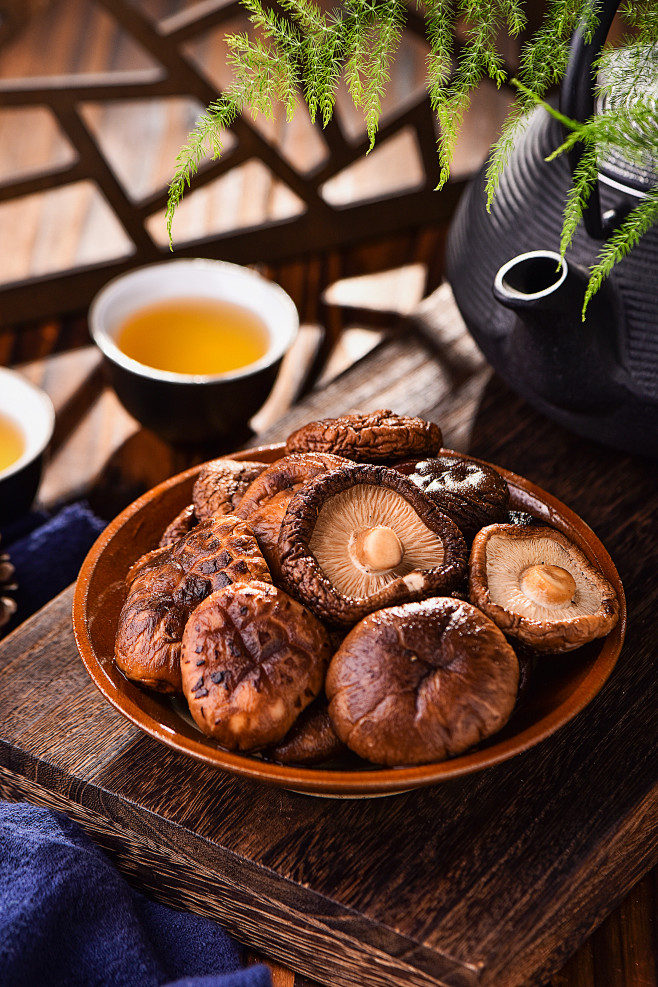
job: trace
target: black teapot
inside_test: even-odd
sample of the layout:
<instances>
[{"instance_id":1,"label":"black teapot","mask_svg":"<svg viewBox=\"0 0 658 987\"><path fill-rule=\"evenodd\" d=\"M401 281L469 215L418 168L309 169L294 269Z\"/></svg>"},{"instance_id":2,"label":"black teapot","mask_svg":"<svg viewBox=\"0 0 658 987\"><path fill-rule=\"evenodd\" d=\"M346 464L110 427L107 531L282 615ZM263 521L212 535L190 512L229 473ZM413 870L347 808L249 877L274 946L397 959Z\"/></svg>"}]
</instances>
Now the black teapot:
<instances>
[{"instance_id":1,"label":"black teapot","mask_svg":"<svg viewBox=\"0 0 658 987\"><path fill-rule=\"evenodd\" d=\"M458 206L447 241L446 274L466 326L491 364L509 386L545 415L577 433L630 452L658 457L658 226L654 226L617 266L588 306L585 323L580 313L590 270L605 239L643 194L656 184L656 173L624 160L622 152L601 163L598 182L564 263L558 257L563 211L576 156L545 160L564 138L563 126L542 107L536 109L505 170L490 211L486 207L485 166L469 185ZM593 63L607 36L618 3L604 2L598 29L588 44L578 31L572 42L569 64L560 93L560 109L571 118L585 120L595 109Z\"/></svg>"}]
</instances>

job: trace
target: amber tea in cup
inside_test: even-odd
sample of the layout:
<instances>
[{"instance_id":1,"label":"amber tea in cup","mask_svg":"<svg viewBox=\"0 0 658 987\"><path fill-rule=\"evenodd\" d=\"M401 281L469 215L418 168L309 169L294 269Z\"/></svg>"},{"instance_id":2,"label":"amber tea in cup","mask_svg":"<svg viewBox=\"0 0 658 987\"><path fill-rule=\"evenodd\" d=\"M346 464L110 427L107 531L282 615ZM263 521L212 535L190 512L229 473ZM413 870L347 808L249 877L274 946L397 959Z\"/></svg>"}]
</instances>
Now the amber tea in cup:
<instances>
[{"instance_id":1,"label":"amber tea in cup","mask_svg":"<svg viewBox=\"0 0 658 987\"><path fill-rule=\"evenodd\" d=\"M55 416L53 405L46 393L32 383L20 373L7 367L0 367L0 526L16 519L28 512L35 499L40 483L44 458L54 430Z\"/></svg>"},{"instance_id":2,"label":"amber tea in cup","mask_svg":"<svg viewBox=\"0 0 658 987\"><path fill-rule=\"evenodd\" d=\"M11 419L7 414L0 412L0 473L8 468L20 459L24 452L25 448L25 438L22 431L16 422Z\"/></svg>"},{"instance_id":3,"label":"amber tea in cup","mask_svg":"<svg viewBox=\"0 0 658 987\"><path fill-rule=\"evenodd\" d=\"M271 390L283 358L293 344L299 328L299 317L291 297L278 285L251 269L227 262L201 258L181 258L137 268L115 277L95 297L88 313L91 336L104 355L106 371L117 397L135 419L170 443L187 446L212 443L217 450L242 441L249 435L249 420L263 404Z\"/></svg>"},{"instance_id":4,"label":"amber tea in cup","mask_svg":"<svg viewBox=\"0 0 658 987\"><path fill-rule=\"evenodd\" d=\"M127 317L117 334L117 346L130 358L155 369L175 373L201 375L220 374L239 369L260 360L266 354L270 342L266 324L256 313L236 303L212 298L181 297L155 302L138 309Z\"/></svg>"}]
</instances>

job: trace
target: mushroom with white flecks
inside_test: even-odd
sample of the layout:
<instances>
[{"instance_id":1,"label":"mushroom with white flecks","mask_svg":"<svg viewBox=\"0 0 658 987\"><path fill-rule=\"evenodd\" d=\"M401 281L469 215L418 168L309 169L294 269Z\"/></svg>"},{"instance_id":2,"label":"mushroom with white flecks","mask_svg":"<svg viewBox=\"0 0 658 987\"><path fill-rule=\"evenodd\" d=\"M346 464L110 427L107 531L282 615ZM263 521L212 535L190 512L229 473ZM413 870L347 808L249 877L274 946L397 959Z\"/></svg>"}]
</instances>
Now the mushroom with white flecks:
<instances>
[{"instance_id":1,"label":"mushroom with white flecks","mask_svg":"<svg viewBox=\"0 0 658 987\"><path fill-rule=\"evenodd\" d=\"M471 540L477 530L491 523L501 523L506 521L510 495L506 481L493 467L464 457L444 455L420 461L409 475L411 480L428 496L436 502L440 509L455 521L467 540Z\"/></svg>"}]
</instances>

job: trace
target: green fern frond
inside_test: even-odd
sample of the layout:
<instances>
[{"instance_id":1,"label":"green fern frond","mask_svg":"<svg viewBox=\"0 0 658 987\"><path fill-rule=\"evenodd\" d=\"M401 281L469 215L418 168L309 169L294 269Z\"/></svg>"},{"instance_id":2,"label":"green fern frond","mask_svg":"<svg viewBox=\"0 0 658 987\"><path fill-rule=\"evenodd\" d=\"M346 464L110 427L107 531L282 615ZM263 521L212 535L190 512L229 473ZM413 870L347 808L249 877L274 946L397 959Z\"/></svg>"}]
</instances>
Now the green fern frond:
<instances>
[{"instance_id":1,"label":"green fern frond","mask_svg":"<svg viewBox=\"0 0 658 987\"><path fill-rule=\"evenodd\" d=\"M427 57L428 87L430 93L438 93L449 81L452 71L452 63L455 44L454 31L454 24L455 12L452 0L427 0L425 7L426 29L426 35L429 46L429 52Z\"/></svg>"},{"instance_id":2,"label":"green fern frond","mask_svg":"<svg viewBox=\"0 0 658 987\"><path fill-rule=\"evenodd\" d=\"M487 211L490 211L503 174L508 166L516 145L522 134L527 127L530 119L530 114L519 105L515 105L512 109L502 128L500 136L491 149L490 156L486 169L485 187Z\"/></svg>"},{"instance_id":3,"label":"green fern frond","mask_svg":"<svg viewBox=\"0 0 658 987\"><path fill-rule=\"evenodd\" d=\"M561 233L560 252L563 258L573 239L575 232L582 220L583 214L598 176L598 159L596 147L588 147L581 156L573 174L572 184L567 194L563 212L563 224Z\"/></svg>"},{"instance_id":4,"label":"green fern frond","mask_svg":"<svg viewBox=\"0 0 658 987\"><path fill-rule=\"evenodd\" d=\"M656 104L649 94L658 92L658 4L653 0L622 0L619 13L629 32L627 58L604 50L599 59L600 81L597 94L604 110L585 121L572 121L544 100L552 88L561 82L567 65L571 38L577 25L590 37L596 26L600 4L591 0L546 0L541 25L522 46L516 80L508 80L499 41L501 34L516 37L527 29L528 0L416 0L424 20L429 51L427 58L427 91L440 128L437 144L441 186L449 179L455 147L474 91L485 78L498 85L516 82L516 99L488 161L486 180L487 208L491 205L514 148L536 105L542 105L564 125L564 138L548 160L581 147L572 188L565 201L561 248L566 251L586 208L600 162L620 147L625 158L642 166L656 162ZM269 116L282 104L289 119L303 99L312 118L326 126L334 113L339 86L343 80L354 105L363 114L370 150L374 145L385 94L407 16L406 0L343 0L330 10L317 0L280 0L274 9L269 0L241 0L251 22L250 32L227 37L233 84L201 116L177 158L165 215L170 241L173 215L205 156L216 158L222 154L222 135L244 111ZM605 246L593 272L585 306L610 271L658 217L657 191L637 206ZM459 48L456 43L456 24L465 38Z\"/></svg>"},{"instance_id":5,"label":"green fern frond","mask_svg":"<svg viewBox=\"0 0 658 987\"><path fill-rule=\"evenodd\" d=\"M583 4L582 0L550 0L544 20L530 41L522 47L518 75L519 80L535 93L542 96L561 80L567 65L570 39L585 10L591 8L587 22L588 31L592 30L595 5Z\"/></svg>"},{"instance_id":6,"label":"green fern frond","mask_svg":"<svg viewBox=\"0 0 658 987\"><path fill-rule=\"evenodd\" d=\"M205 113L201 115L195 127L188 137L188 142L177 155L175 172L169 187L165 217L170 246L172 246L172 226L174 214L182 199L186 188L190 187L192 179L197 173L202 160L209 155L214 158L220 157L222 150L222 135L235 121L243 108L241 103L226 94L210 104Z\"/></svg>"},{"instance_id":7,"label":"green fern frond","mask_svg":"<svg viewBox=\"0 0 658 987\"><path fill-rule=\"evenodd\" d=\"M369 150L373 149L381 111L381 105L390 77L390 69L402 35L403 18L400 5L395 0L386 4L380 22L371 29L371 49L368 72L361 100L369 143Z\"/></svg>"}]
</instances>

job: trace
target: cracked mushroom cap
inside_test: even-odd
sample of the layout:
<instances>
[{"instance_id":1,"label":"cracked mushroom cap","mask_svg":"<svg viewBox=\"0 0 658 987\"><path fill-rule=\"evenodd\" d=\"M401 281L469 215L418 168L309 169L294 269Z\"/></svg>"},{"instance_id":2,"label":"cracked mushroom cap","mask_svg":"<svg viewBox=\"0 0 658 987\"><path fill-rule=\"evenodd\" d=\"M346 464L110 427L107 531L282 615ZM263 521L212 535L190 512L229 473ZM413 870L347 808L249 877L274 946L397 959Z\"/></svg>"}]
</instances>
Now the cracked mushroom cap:
<instances>
[{"instance_id":1,"label":"cracked mushroom cap","mask_svg":"<svg viewBox=\"0 0 658 987\"><path fill-rule=\"evenodd\" d=\"M246 460L240 461L224 458L208 461L202 468L193 486L193 504L197 519L202 520L208 517L233 514L248 487L268 466L263 462Z\"/></svg>"},{"instance_id":2,"label":"cracked mushroom cap","mask_svg":"<svg viewBox=\"0 0 658 987\"><path fill-rule=\"evenodd\" d=\"M373 612L353 628L331 660L325 684L331 721L340 739L359 756L378 764L399 766L440 761L465 751L504 727L516 704L520 668L514 651L496 625L469 602L439 597Z\"/></svg>"},{"instance_id":3,"label":"cracked mushroom cap","mask_svg":"<svg viewBox=\"0 0 658 987\"><path fill-rule=\"evenodd\" d=\"M614 588L578 547L563 533L543 525L494 524L483 528L475 537L471 551L469 569L469 588L471 601L491 618L505 633L522 641L538 651L558 653L570 651L609 633L619 619L619 602Z\"/></svg>"},{"instance_id":4,"label":"cracked mushroom cap","mask_svg":"<svg viewBox=\"0 0 658 987\"><path fill-rule=\"evenodd\" d=\"M209 518L233 514L244 493L253 480L265 469L267 464L257 461L238 461L226 458L218 458L203 465L193 486L192 503L188 505L169 523L160 540L160 546L172 545L181 539L198 523Z\"/></svg>"},{"instance_id":5,"label":"cracked mushroom cap","mask_svg":"<svg viewBox=\"0 0 658 987\"><path fill-rule=\"evenodd\" d=\"M271 584L254 580L247 583L228 586L206 598L191 614L183 634L181 664L182 685L192 715L199 728L229 750L251 751L280 742L305 708L321 693L332 647L323 624L298 602Z\"/></svg>"},{"instance_id":6,"label":"cracked mushroom cap","mask_svg":"<svg viewBox=\"0 0 658 987\"><path fill-rule=\"evenodd\" d=\"M388 462L400 459L436 455L442 444L442 432L436 424L420 418L395 414L390 409L381 409L365 414L348 414L335 418L328 418L310 422L289 435L286 444L286 452L323 452L337 454L354 461L372 463Z\"/></svg>"},{"instance_id":7,"label":"cracked mushroom cap","mask_svg":"<svg viewBox=\"0 0 658 987\"><path fill-rule=\"evenodd\" d=\"M407 478L395 470L371 464L349 464L305 484L290 501L278 536L282 578L289 592L304 602L320 616L337 625L350 626L372 611L394 604L452 592L464 577L466 566L466 546L460 531L452 521Z\"/></svg>"},{"instance_id":8,"label":"cracked mushroom cap","mask_svg":"<svg viewBox=\"0 0 658 987\"><path fill-rule=\"evenodd\" d=\"M114 656L116 665L128 678L154 690L166 693L181 692L180 650L183 632L189 615L198 603L214 591L233 583L253 580L270 581L270 574L250 527L243 520L231 515L202 521L173 545L160 547L144 555L132 565L126 577L127 596L118 619Z\"/></svg>"}]
</instances>

